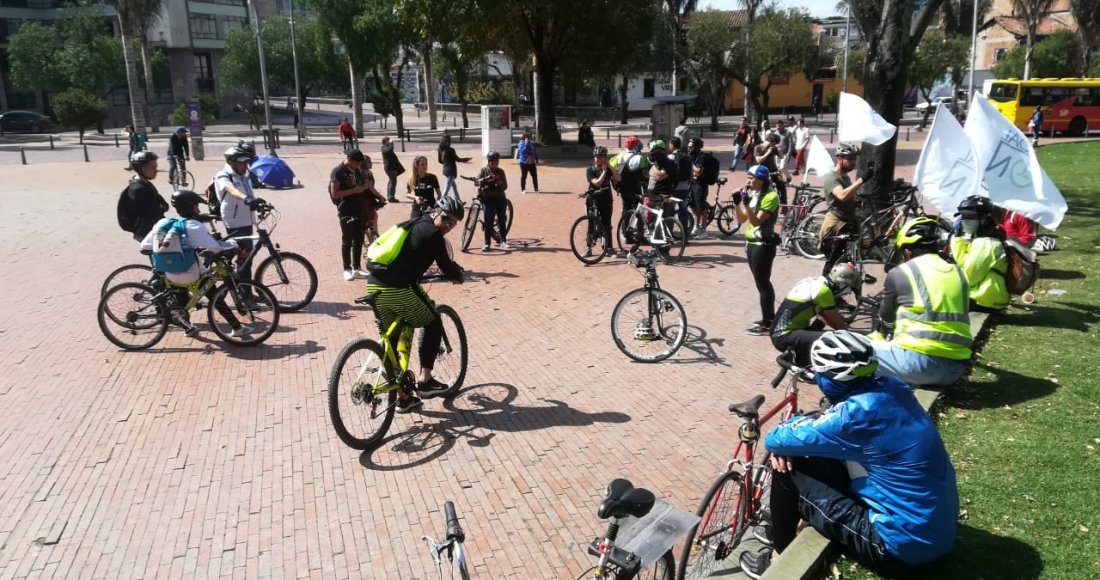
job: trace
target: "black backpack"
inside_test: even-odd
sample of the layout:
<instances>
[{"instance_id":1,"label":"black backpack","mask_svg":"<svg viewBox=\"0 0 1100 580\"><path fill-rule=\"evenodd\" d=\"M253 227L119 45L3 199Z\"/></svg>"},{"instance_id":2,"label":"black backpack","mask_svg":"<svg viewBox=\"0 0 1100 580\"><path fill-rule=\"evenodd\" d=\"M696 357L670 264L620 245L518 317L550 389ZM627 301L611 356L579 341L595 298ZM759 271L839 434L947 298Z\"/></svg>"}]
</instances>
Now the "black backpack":
<instances>
[{"instance_id":1,"label":"black backpack","mask_svg":"<svg viewBox=\"0 0 1100 580\"><path fill-rule=\"evenodd\" d=\"M716 184L720 174L720 166L718 160L711 153L702 153L702 171L699 178L700 182L708 186Z\"/></svg>"},{"instance_id":2,"label":"black backpack","mask_svg":"<svg viewBox=\"0 0 1100 580\"><path fill-rule=\"evenodd\" d=\"M128 187L121 191L116 210L119 227L123 230L130 233L135 233L137 217L135 214L135 205L128 193Z\"/></svg>"}]
</instances>

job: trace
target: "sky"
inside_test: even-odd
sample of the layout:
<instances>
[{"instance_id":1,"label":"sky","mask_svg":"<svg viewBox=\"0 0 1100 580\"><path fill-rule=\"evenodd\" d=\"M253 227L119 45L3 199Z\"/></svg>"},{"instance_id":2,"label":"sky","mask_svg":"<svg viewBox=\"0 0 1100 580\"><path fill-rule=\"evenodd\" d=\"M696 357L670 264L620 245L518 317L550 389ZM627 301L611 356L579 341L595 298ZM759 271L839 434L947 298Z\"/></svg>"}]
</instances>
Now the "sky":
<instances>
[{"instance_id":1,"label":"sky","mask_svg":"<svg viewBox=\"0 0 1100 580\"><path fill-rule=\"evenodd\" d=\"M805 7L811 15L818 17L834 16L839 14L835 9L838 0L779 0L778 4L781 8L796 7ZM708 5L719 10L735 10L741 8L741 3L737 0L701 0L698 4L698 9L705 9Z\"/></svg>"}]
</instances>

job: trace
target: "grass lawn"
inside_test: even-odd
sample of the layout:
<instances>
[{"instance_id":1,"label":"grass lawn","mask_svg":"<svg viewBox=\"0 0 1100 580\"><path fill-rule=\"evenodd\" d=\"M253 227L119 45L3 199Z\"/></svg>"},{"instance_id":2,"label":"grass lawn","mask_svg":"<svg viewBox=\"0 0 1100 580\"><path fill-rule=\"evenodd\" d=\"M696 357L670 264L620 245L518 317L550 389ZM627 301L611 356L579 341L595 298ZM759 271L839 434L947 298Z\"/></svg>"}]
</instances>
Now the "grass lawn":
<instances>
[{"instance_id":1,"label":"grass lawn","mask_svg":"<svg viewBox=\"0 0 1100 580\"><path fill-rule=\"evenodd\" d=\"M1040 162L1067 199L1069 210L1057 234L1059 250L1041 258L1043 273L1036 288L1037 301L1031 306L1015 303L1001 316L979 356L967 385L949 392L937 408L938 425L957 471L961 509L956 550L921 576L933 578L1015 579L1019 578L1100 579L1100 315L1100 142L1045 146L1039 149ZM845 558L832 567L832 577L871 578L876 577Z\"/></svg>"}]
</instances>

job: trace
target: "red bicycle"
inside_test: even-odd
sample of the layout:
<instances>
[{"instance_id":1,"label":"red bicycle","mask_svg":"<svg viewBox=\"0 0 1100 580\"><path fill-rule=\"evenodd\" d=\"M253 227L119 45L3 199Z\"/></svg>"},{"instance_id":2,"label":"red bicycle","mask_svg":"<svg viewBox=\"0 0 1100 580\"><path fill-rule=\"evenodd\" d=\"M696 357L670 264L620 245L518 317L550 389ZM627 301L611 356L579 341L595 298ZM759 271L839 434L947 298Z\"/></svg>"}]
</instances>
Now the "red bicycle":
<instances>
[{"instance_id":1,"label":"red bicycle","mask_svg":"<svg viewBox=\"0 0 1100 580\"><path fill-rule=\"evenodd\" d=\"M771 474L770 453L765 451L759 463L754 462L762 426L778 415L783 421L798 413L798 382L813 382L812 372L793 365L793 353L787 352L776 359L781 368L770 384L775 389L789 375L784 397L761 417L759 410L765 401L765 395L758 395L746 401L729 406L729 411L744 420L739 429L739 441L724 471L712 485L700 504L696 514L702 519L688 534L680 559L677 578L704 578L710 576L728 558L735 556L746 530L761 523L762 497L770 485Z\"/></svg>"}]
</instances>

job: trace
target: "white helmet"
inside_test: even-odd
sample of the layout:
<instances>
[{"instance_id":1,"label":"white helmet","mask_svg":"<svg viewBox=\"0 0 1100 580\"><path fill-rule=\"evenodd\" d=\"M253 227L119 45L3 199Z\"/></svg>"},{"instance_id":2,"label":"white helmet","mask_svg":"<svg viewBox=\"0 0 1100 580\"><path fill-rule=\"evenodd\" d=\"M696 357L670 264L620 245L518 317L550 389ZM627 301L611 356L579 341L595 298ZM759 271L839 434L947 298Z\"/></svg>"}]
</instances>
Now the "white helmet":
<instances>
[{"instance_id":1,"label":"white helmet","mask_svg":"<svg viewBox=\"0 0 1100 580\"><path fill-rule=\"evenodd\" d=\"M878 366L878 361L870 341L864 336L845 330L826 332L812 344L810 355L812 367L815 372L839 381L845 381L873 376Z\"/></svg>"}]
</instances>

